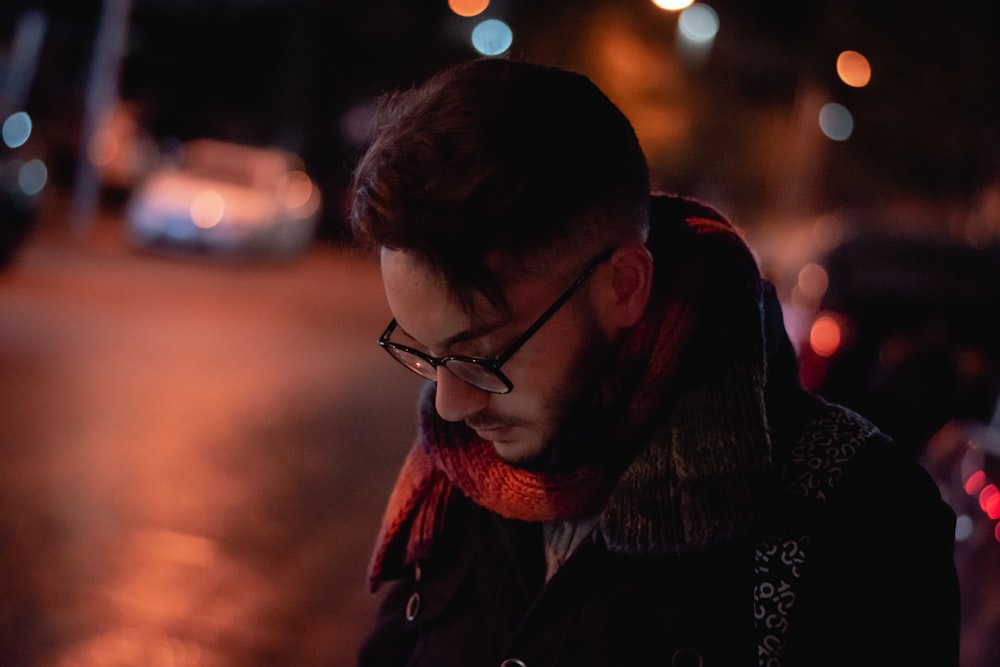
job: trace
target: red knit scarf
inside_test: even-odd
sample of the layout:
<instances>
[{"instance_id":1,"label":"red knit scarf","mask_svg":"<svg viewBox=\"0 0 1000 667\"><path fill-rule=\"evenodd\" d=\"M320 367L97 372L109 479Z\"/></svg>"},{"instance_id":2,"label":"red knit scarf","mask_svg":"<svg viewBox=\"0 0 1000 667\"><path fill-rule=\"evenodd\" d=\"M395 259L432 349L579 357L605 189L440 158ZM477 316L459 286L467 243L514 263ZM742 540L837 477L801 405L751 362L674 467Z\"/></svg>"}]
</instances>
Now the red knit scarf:
<instances>
[{"instance_id":1,"label":"red knit scarf","mask_svg":"<svg viewBox=\"0 0 1000 667\"><path fill-rule=\"evenodd\" d=\"M449 500L456 492L504 517L532 521L573 518L601 512L621 471L613 465L592 465L565 472L533 472L512 467L500 459L490 442L479 439L470 428L441 420L434 411L434 385L430 383L421 398L420 433L405 461L387 507L371 564L370 579L373 590L382 580L399 576L405 566L427 556L442 528ZM733 227L712 212L688 201L686 211L701 215L656 221L650 245L657 263L654 295L642 320L628 333L612 371L595 396L595 409L616 410L620 417L610 438L622 459L632 455L637 442L645 436L670 391L672 374L698 321L703 299L702 288L714 266L712 258L688 251L692 237L710 235L749 254Z\"/></svg>"}]
</instances>

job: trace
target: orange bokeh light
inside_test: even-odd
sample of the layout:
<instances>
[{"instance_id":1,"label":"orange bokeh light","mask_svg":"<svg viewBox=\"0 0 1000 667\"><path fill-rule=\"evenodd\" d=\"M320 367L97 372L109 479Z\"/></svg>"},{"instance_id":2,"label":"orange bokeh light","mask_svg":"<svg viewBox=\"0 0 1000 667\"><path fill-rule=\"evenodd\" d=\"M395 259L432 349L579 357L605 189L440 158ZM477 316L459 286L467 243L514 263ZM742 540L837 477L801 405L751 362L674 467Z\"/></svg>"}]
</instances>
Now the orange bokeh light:
<instances>
[{"instance_id":1,"label":"orange bokeh light","mask_svg":"<svg viewBox=\"0 0 1000 667\"><path fill-rule=\"evenodd\" d=\"M854 87L863 87L867 85L871 78L871 67L869 62L865 56L860 53L855 51L847 50L839 54L836 63L836 69L839 77L846 85Z\"/></svg>"},{"instance_id":2,"label":"orange bokeh light","mask_svg":"<svg viewBox=\"0 0 1000 667\"><path fill-rule=\"evenodd\" d=\"M695 0L652 0L654 5L661 9L669 11L679 11L685 9L693 4Z\"/></svg>"},{"instance_id":3,"label":"orange bokeh light","mask_svg":"<svg viewBox=\"0 0 1000 667\"><path fill-rule=\"evenodd\" d=\"M467 17L473 17L478 15L485 11L489 4L489 0L449 0L448 5L452 12L460 16Z\"/></svg>"},{"instance_id":4,"label":"orange bokeh light","mask_svg":"<svg viewBox=\"0 0 1000 667\"><path fill-rule=\"evenodd\" d=\"M827 270L817 263L810 262L803 266L798 275L796 284L801 294L811 300L819 300L827 291L829 284L829 276Z\"/></svg>"},{"instance_id":5,"label":"orange bokeh light","mask_svg":"<svg viewBox=\"0 0 1000 667\"><path fill-rule=\"evenodd\" d=\"M834 317L825 314L816 319L812 325L809 335L809 344L813 351L821 357L828 357L833 355L840 347L842 336L840 325Z\"/></svg>"}]
</instances>

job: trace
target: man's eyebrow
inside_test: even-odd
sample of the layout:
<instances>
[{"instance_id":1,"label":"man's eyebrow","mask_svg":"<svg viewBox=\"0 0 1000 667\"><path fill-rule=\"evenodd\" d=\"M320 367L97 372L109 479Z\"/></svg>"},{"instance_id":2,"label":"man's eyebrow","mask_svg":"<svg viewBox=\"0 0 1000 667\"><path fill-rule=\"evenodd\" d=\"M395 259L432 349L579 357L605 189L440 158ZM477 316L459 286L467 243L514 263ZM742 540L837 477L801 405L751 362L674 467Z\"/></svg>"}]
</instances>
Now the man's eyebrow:
<instances>
[{"instance_id":1,"label":"man's eyebrow","mask_svg":"<svg viewBox=\"0 0 1000 667\"><path fill-rule=\"evenodd\" d=\"M457 344L472 341L487 336L503 326L505 322L484 322L458 332L441 341L442 348L447 349ZM418 340L402 327L397 324L400 331L414 341ZM426 348L426 343L420 342L420 344Z\"/></svg>"}]
</instances>

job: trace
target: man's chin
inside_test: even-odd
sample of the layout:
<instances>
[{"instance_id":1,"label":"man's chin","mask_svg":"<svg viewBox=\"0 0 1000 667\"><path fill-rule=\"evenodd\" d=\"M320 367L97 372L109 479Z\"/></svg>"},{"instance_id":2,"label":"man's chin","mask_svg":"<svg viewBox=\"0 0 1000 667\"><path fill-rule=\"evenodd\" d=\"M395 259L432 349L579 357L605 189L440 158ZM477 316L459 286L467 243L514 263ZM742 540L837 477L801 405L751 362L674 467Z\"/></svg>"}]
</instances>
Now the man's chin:
<instances>
[{"instance_id":1,"label":"man's chin","mask_svg":"<svg viewBox=\"0 0 1000 667\"><path fill-rule=\"evenodd\" d=\"M544 458L542 448L537 446L532 443L521 440L512 439L510 440L500 440L492 441L493 447L500 459L512 467L528 470L536 470L542 468L541 463Z\"/></svg>"}]
</instances>

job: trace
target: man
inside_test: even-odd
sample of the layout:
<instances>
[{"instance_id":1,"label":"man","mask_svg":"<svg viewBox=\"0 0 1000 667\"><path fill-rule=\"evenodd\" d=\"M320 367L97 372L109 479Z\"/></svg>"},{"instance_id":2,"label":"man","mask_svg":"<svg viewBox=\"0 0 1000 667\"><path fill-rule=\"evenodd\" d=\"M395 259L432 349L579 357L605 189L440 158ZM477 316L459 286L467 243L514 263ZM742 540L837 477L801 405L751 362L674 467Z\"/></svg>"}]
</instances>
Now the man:
<instances>
[{"instance_id":1,"label":"man","mask_svg":"<svg viewBox=\"0 0 1000 667\"><path fill-rule=\"evenodd\" d=\"M378 249L392 320L378 342L403 366L429 380L421 399L418 435L391 497L372 563L372 585L389 584L375 627L361 650L359 665L564 666L957 664L957 586L952 556L954 517L928 475L864 418L803 392L773 291L761 278L752 255L734 228L714 210L685 198L650 194L646 162L628 120L589 80L568 71L499 59L467 62L445 70L418 88L388 97L376 120L374 139L354 172L352 218L357 233Z\"/></svg>"}]
</instances>

